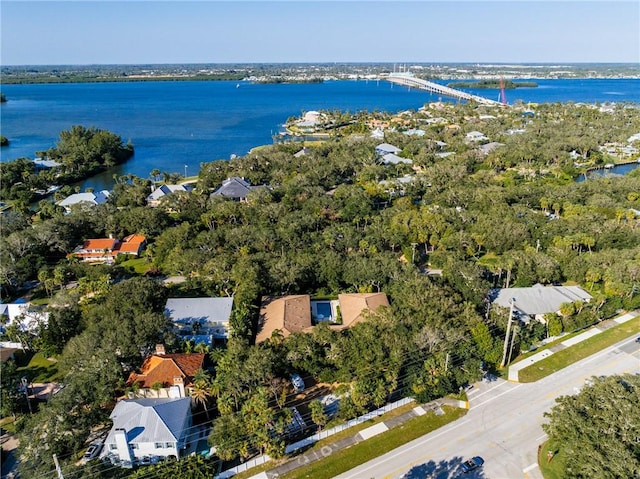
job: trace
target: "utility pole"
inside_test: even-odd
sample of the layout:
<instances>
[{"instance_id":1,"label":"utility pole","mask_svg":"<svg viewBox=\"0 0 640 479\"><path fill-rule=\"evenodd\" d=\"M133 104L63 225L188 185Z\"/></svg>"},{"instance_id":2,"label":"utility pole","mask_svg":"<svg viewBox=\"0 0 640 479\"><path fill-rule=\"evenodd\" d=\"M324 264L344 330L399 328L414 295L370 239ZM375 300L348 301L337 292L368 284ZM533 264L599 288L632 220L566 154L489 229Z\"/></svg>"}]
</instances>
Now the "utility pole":
<instances>
[{"instance_id":1,"label":"utility pole","mask_svg":"<svg viewBox=\"0 0 640 479\"><path fill-rule=\"evenodd\" d=\"M506 360L507 353L510 333L514 307L516 300L514 297L509 300L510 305L510 309L509 316L505 338L503 350L503 355L501 363L499 367L500 369L504 368Z\"/></svg>"},{"instance_id":2,"label":"utility pole","mask_svg":"<svg viewBox=\"0 0 640 479\"><path fill-rule=\"evenodd\" d=\"M53 459L55 466L56 471L58 476L58 479L64 479L64 477L57 458L56 454L53 454Z\"/></svg>"}]
</instances>

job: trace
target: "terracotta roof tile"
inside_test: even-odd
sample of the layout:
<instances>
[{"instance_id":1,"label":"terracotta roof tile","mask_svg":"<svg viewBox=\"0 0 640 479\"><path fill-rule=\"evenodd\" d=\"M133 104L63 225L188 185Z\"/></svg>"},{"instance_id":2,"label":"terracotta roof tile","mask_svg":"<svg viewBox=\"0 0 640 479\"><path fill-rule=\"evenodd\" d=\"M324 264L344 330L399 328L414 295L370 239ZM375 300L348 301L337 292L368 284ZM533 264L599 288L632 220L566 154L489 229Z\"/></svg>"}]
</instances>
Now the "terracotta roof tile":
<instances>
[{"instance_id":1,"label":"terracotta roof tile","mask_svg":"<svg viewBox=\"0 0 640 479\"><path fill-rule=\"evenodd\" d=\"M165 387L173 385L175 376L179 376L183 378L185 386L189 386L196 371L202 367L205 355L202 353L192 353L190 354L177 354L155 355L148 356L141 367L141 373L131 373L127 382L128 385L138 382L140 389L150 388L154 383L159 382Z\"/></svg>"},{"instance_id":2,"label":"terracotta roof tile","mask_svg":"<svg viewBox=\"0 0 640 479\"><path fill-rule=\"evenodd\" d=\"M351 293L347 294L340 294L339 298L342 320L342 324L334 328L341 330L352 326L364 320L362 312L366 310L374 312L381 306L389 306L387 297L385 293Z\"/></svg>"},{"instance_id":3,"label":"terracotta roof tile","mask_svg":"<svg viewBox=\"0 0 640 479\"><path fill-rule=\"evenodd\" d=\"M300 332L312 326L311 317L311 304L309 295L291 295L293 296L275 297L267 297L263 298L260 314L261 326L256 338L256 343L261 342L271 337L272 333L276 330L280 330L285 338L293 333Z\"/></svg>"},{"instance_id":4,"label":"terracotta roof tile","mask_svg":"<svg viewBox=\"0 0 640 479\"><path fill-rule=\"evenodd\" d=\"M112 250L115 246L118 240L111 238L101 238L99 239L89 239L84 242L82 249L87 250Z\"/></svg>"}]
</instances>

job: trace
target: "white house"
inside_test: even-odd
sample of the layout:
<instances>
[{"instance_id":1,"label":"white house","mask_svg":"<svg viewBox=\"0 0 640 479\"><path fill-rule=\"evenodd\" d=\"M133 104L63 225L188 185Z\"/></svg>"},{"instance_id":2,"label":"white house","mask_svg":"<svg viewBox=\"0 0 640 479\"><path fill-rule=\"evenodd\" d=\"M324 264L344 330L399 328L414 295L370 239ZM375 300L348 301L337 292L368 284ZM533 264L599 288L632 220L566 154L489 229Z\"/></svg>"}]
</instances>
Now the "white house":
<instances>
[{"instance_id":1,"label":"white house","mask_svg":"<svg viewBox=\"0 0 640 479\"><path fill-rule=\"evenodd\" d=\"M107 456L112 462L127 466L142 462L143 458L148 458L152 463L154 459L172 457L178 460L188 447L187 440L192 424L191 399L187 397L177 399L151 398L126 400L118 401L109 418L113 421L113 426L104 442L105 446L102 452L102 457Z\"/></svg>"},{"instance_id":2,"label":"white house","mask_svg":"<svg viewBox=\"0 0 640 479\"><path fill-rule=\"evenodd\" d=\"M472 131L466 134L466 141L468 142L472 142L488 140L488 138L482 133L478 131Z\"/></svg>"},{"instance_id":3,"label":"white house","mask_svg":"<svg viewBox=\"0 0 640 479\"><path fill-rule=\"evenodd\" d=\"M96 192L89 192L73 194L62 200L57 203L60 206L64 207L68 212L72 206L76 204L83 204L89 206L94 206L106 203L110 194L109 190L103 190Z\"/></svg>"},{"instance_id":4,"label":"white house","mask_svg":"<svg viewBox=\"0 0 640 479\"><path fill-rule=\"evenodd\" d=\"M233 304L233 297L204 297L202 298L169 298L166 303L165 313L171 320L179 333L186 339L193 339L197 343L202 342L208 344L212 344L214 338L223 339L228 337L229 327L229 321Z\"/></svg>"},{"instance_id":5,"label":"white house","mask_svg":"<svg viewBox=\"0 0 640 479\"><path fill-rule=\"evenodd\" d=\"M396 154L402 151L401 150L401 149L393 145L387 143L383 143L378 145L377 145L375 149L376 153L381 157L390 153L392 154Z\"/></svg>"},{"instance_id":6,"label":"white house","mask_svg":"<svg viewBox=\"0 0 640 479\"><path fill-rule=\"evenodd\" d=\"M2 329L15 323L20 331L37 332L40 325L47 325L48 321L49 313L35 307L29 303L19 299L14 303L0 304L0 315L7 317L5 324L2 325Z\"/></svg>"}]
</instances>

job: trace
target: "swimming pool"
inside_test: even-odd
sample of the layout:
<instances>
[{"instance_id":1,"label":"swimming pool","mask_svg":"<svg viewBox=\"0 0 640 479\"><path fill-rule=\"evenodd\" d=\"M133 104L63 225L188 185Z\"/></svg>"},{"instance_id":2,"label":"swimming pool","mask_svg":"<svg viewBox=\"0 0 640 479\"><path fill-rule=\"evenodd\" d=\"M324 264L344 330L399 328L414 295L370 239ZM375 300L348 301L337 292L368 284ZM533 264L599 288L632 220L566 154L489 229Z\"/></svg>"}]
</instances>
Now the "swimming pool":
<instances>
[{"instance_id":1,"label":"swimming pool","mask_svg":"<svg viewBox=\"0 0 640 479\"><path fill-rule=\"evenodd\" d=\"M331 306L330 302L316 302L316 316L318 320L332 320Z\"/></svg>"}]
</instances>

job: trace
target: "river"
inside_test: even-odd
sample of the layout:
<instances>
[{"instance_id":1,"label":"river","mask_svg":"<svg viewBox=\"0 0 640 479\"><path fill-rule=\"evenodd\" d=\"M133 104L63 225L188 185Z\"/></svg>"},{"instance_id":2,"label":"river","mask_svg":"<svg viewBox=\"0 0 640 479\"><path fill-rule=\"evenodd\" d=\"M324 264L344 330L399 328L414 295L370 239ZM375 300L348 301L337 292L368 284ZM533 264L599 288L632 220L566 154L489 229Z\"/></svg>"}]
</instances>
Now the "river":
<instances>
[{"instance_id":1,"label":"river","mask_svg":"<svg viewBox=\"0 0 640 479\"><path fill-rule=\"evenodd\" d=\"M119 134L125 142L131 140L135 148L135 156L126 163L83 182L82 187L111 188L114 175L132 174L147 178L153 169L190 175L197 174L201 163L221 159L227 160L232 155L244 155L255 146L272 143L272 135L277 133L288 118L309 110L380 111L396 112L407 109L415 109L440 98L424 91L393 85L385 81L345 80L311 84L254 84L246 82L211 81L86 83L72 84L2 85L2 91L9 100L0 107L2 134L10 139L10 145L0 150L2 162L22 157L33 158L36 152L45 150L55 145L61 131L67 130L73 125L93 126ZM640 79L604 79L564 80L537 80L538 88L521 88L507 91L507 100L511 104L518 100L537 103L556 102L640 102ZM471 93L497 99L497 90L464 89Z\"/></svg>"}]
</instances>

